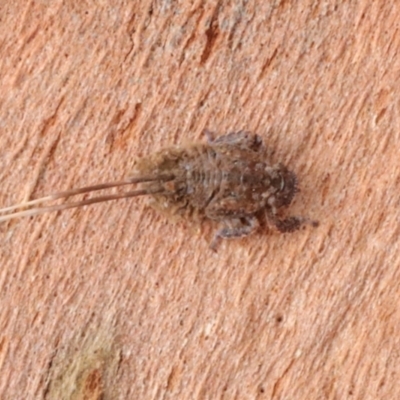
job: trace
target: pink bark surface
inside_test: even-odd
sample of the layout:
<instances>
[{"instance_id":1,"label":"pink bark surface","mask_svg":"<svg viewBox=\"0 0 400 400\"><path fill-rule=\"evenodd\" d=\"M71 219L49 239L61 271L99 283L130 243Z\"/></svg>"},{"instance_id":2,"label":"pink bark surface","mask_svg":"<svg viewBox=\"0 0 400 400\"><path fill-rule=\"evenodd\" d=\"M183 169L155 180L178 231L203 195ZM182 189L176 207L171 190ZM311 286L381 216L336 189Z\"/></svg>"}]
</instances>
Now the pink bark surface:
<instances>
[{"instance_id":1,"label":"pink bark surface","mask_svg":"<svg viewBox=\"0 0 400 400\"><path fill-rule=\"evenodd\" d=\"M400 5L394 1L230 1L129 1L83 2L64 0L46 2L16 1L0 3L0 208L60 190L129 177L135 159L165 147L205 139L202 133L205 127L220 134L242 129L257 133L298 176L301 189L287 213L308 216L319 221L321 226L283 235L267 229L245 239L224 241L215 254L209 247L212 233L207 224L173 223L149 207L143 197L0 223L0 399L394 399L400 397L400 226L399 192L400 176L400 40L399 27Z\"/></svg>"}]
</instances>

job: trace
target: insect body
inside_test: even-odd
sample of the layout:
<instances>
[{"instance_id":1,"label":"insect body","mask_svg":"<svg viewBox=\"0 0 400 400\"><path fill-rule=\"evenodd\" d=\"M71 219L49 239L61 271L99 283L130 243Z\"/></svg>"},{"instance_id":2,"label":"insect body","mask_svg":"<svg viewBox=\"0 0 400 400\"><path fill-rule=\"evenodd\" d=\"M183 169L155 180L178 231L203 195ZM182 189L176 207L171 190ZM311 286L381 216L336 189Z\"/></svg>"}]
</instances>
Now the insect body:
<instances>
[{"instance_id":1,"label":"insect body","mask_svg":"<svg viewBox=\"0 0 400 400\"><path fill-rule=\"evenodd\" d=\"M120 194L95 197L72 203L66 203L45 207L39 207L0 216L0 222L16 217L39 214L44 212L60 210L121 198L148 195L152 197L152 205L166 214L184 217L217 221L221 226L214 238L211 247L215 249L219 238L231 238L249 235L258 228L260 215L266 214L268 222L282 232L290 232L298 229L306 219L298 217L279 218L278 213L279 209L290 204L297 190L297 180L295 174L281 164L272 164L267 150L258 135L242 131L229 133L214 140L210 132L206 131L209 141L185 147L168 148L142 159L137 160L135 173L133 177L121 182L114 182L61 192L11 207L0 209L1 213L23 207L35 205L51 200L113 187L132 184L140 184L141 188Z\"/></svg>"}]
</instances>

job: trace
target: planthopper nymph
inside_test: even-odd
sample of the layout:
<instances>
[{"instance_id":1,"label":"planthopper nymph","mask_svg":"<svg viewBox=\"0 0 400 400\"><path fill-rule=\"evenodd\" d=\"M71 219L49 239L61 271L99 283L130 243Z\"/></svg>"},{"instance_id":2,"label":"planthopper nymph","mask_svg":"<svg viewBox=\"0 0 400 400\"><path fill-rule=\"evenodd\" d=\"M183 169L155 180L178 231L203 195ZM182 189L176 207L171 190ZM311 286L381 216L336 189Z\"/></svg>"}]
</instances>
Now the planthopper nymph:
<instances>
[{"instance_id":1,"label":"planthopper nymph","mask_svg":"<svg viewBox=\"0 0 400 400\"><path fill-rule=\"evenodd\" d=\"M302 224L307 223L316 226L317 222L298 216L281 217L281 209L289 206L298 190L296 175L280 163L272 163L268 152L259 136L245 131L232 132L214 139L212 132L206 131L207 141L186 146L166 148L146 157L137 160L133 176L125 180L106 183L60 192L12 206L0 209L0 222L23 216L29 216L123 198L146 195L152 198L151 204L157 209L168 215L215 221L218 226L210 247L215 250L220 238L235 238L249 235L258 229L261 216L265 216L268 223L280 232L291 232L299 229ZM48 205L44 203L77 195L125 185L138 185L134 190L84 199L79 201ZM21 211L15 211L22 208L29 208Z\"/></svg>"}]
</instances>

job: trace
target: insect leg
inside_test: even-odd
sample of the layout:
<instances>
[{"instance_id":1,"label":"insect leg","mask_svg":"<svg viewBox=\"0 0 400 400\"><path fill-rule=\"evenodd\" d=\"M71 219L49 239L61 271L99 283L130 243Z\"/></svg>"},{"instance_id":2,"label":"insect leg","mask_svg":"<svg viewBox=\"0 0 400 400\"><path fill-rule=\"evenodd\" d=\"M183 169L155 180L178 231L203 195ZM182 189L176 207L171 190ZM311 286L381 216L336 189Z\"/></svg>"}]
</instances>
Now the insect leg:
<instances>
[{"instance_id":1,"label":"insect leg","mask_svg":"<svg viewBox=\"0 0 400 400\"><path fill-rule=\"evenodd\" d=\"M206 137L207 138L207 142L210 144L214 142L215 138L215 133L207 129L205 129L204 128L203 133Z\"/></svg>"},{"instance_id":2,"label":"insect leg","mask_svg":"<svg viewBox=\"0 0 400 400\"><path fill-rule=\"evenodd\" d=\"M248 236L258 229L259 225L258 219L254 216L250 216L242 218L236 218L228 222L226 222L224 227L217 231L211 244L211 249L215 251L217 246L220 239L229 238L236 238Z\"/></svg>"},{"instance_id":3,"label":"insect leg","mask_svg":"<svg viewBox=\"0 0 400 400\"><path fill-rule=\"evenodd\" d=\"M263 144L262 140L260 136L243 130L236 132L231 132L214 139L214 134L206 129L204 132L207 137L207 141L211 144L221 145L227 145L236 146L248 150L257 151L261 148Z\"/></svg>"},{"instance_id":4,"label":"insect leg","mask_svg":"<svg viewBox=\"0 0 400 400\"><path fill-rule=\"evenodd\" d=\"M268 220L276 227L279 232L284 233L293 232L299 229L304 224L309 224L313 226L313 227L317 227L319 223L317 221L313 221L307 218L294 216L283 219L279 219L276 215L268 214Z\"/></svg>"}]
</instances>

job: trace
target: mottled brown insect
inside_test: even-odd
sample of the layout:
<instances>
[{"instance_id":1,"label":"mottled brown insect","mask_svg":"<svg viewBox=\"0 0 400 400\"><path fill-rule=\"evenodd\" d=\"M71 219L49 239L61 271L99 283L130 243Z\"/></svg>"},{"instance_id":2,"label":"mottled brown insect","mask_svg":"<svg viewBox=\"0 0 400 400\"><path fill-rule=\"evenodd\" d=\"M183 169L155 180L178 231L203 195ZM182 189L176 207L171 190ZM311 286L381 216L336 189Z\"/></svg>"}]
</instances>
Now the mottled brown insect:
<instances>
[{"instance_id":1,"label":"mottled brown insect","mask_svg":"<svg viewBox=\"0 0 400 400\"><path fill-rule=\"evenodd\" d=\"M214 250L219 239L246 236L254 232L259 226L259 220L262 214L266 215L267 221L281 232L291 232L297 230L306 221L316 226L317 223L301 217L280 218L278 210L289 205L298 189L296 176L283 165L271 163L269 153L258 135L243 131L233 132L214 139L210 132L206 130L207 142L195 144L185 147L176 147L168 148L136 161L134 176L124 181L101 184L52 194L45 197L2 209L0 213L6 212L56 199L65 198L75 195L130 184L141 184L138 189L122 193L96 197L74 202L30 209L0 216L0 221L5 221L15 217L35 215L51 211L62 210L115 199L146 195L150 195L155 208L169 215L217 221L220 226L211 245Z\"/></svg>"}]
</instances>

